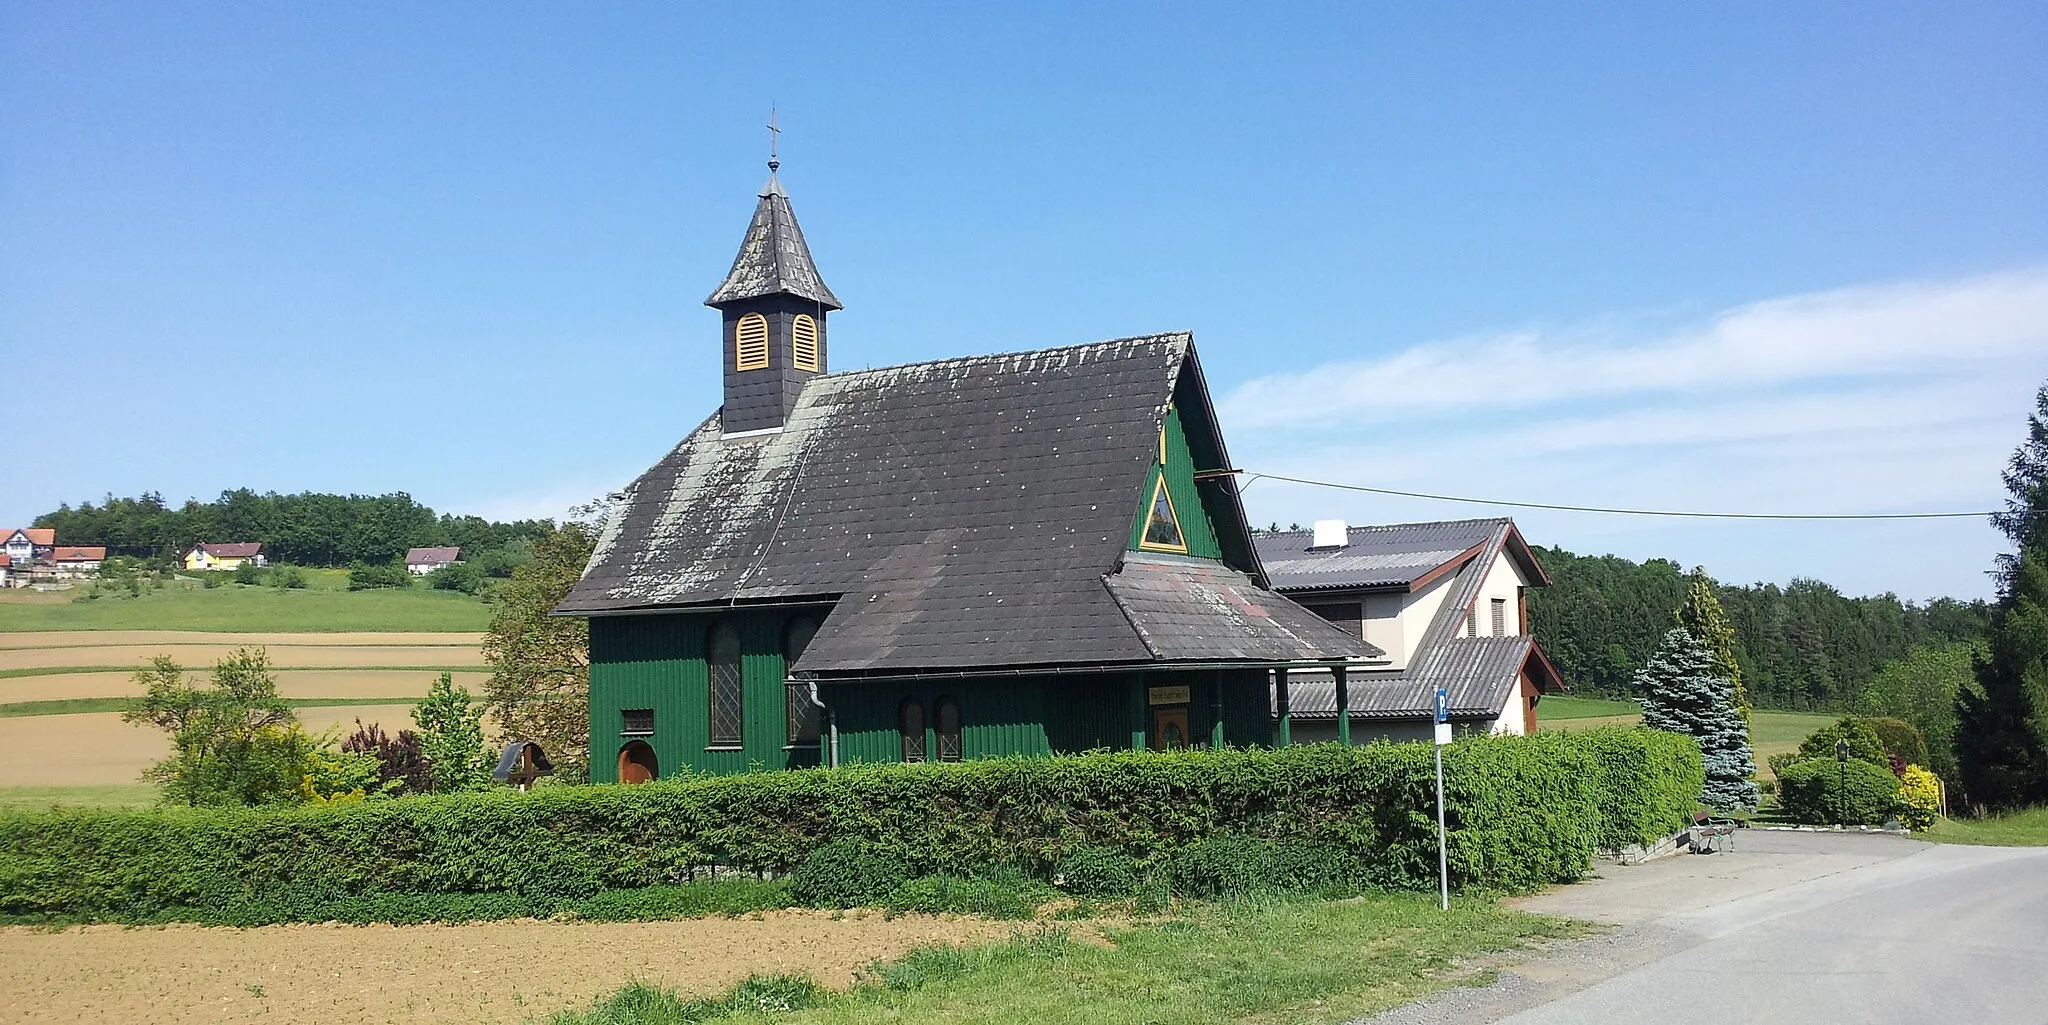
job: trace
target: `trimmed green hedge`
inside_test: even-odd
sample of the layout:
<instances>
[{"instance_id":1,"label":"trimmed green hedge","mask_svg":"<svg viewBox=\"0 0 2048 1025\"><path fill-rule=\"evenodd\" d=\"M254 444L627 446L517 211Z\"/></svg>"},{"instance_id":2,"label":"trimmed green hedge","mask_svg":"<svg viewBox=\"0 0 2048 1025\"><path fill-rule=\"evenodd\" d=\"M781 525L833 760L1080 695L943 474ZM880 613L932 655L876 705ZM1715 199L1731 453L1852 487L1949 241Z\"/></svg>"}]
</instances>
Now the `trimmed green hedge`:
<instances>
[{"instance_id":1,"label":"trimmed green hedge","mask_svg":"<svg viewBox=\"0 0 2048 1025\"><path fill-rule=\"evenodd\" d=\"M1702 754L1691 738L1668 732L1619 729L1596 729L1574 735L1575 745L1595 759L1599 776L1595 786L1601 806L1602 831L1598 843L1602 850L1616 850L1629 845L1653 845L1687 823L1699 805L1705 779Z\"/></svg>"},{"instance_id":2,"label":"trimmed green hedge","mask_svg":"<svg viewBox=\"0 0 2048 1025\"><path fill-rule=\"evenodd\" d=\"M1352 746L1321 744L1273 750L1098 753L1068 758L1004 759L949 765L879 765L674 780L634 787L600 786L405 798L333 807L0 813L0 915L13 920L225 920L247 906L317 908L372 895L509 895L532 907L570 907L601 892L673 884L737 871L780 877L832 846L800 882L824 895L835 888L828 871L875 873L873 859L840 855L861 848L900 866L902 878L981 875L1006 867L1046 878L1081 850L1120 852L1141 870L1171 869L1175 855L1207 839L1235 835L1339 852L1358 885L1418 889L1436 885L1433 755L1428 744ZM1698 792L1701 761L1687 737L1638 729L1463 739L1445 752L1453 884L1516 891L1580 876L1598 845L1677 831L1693 809L1668 795Z\"/></svg>"}]
</instances>

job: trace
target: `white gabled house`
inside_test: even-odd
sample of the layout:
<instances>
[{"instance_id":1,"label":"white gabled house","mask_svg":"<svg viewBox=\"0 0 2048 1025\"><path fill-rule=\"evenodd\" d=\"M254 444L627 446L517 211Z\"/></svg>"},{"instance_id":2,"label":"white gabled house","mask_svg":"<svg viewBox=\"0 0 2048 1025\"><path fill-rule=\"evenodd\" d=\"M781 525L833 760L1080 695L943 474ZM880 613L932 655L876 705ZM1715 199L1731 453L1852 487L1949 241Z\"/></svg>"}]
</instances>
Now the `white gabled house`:
<instances>
[{"instance_id":1,"label":"white gabled house","mask_svg":"<svg viewBox=\"0 0 2048 1025\"><path fill-rule=\"evenodd\" d=\"M51 528L19 528L7 531L0 538L0 551L7 555L15 572L24 572L31 566L44 560L55 544L55 530Z\"/></svg>"},{"instance_id":2,"label":"white gabled house","mask_svg":"<svg viewBox=\"0 0 2048 1025\"><path fill-rule=\"evenodd\" d=\"M414 575L425 576L460 561L460 547L419 547L409 549L405 557L405 563L409 572Z\"/></svg>"},{"instance_id":3,"label":"white gabled house","mask_svg":"<svg viewBox=\"0 0 2048 1025\"><path fill-rule=\"evenodd\" d=\"M1424 739L1430 735L1436 689L1446 689L1453 723L1498 734L1534 732L1540 696L1563 690L1561 679L1528 628L1527 591L1551 582L1510 518L1483 519L1358 527L1334 520L1318 521L1314 530L1264 533L1254 539L1272 588L1386 651L1392 659L1385 667L1353 670L1347 674L1352 741ZM1296 674L1289 677L1286 696L1292 736L1297 742L1337 737L1336 687L1329 674ZM1274 704L1278 716L1281 696L1276 682Z\"/></svg>"}]
</instances>

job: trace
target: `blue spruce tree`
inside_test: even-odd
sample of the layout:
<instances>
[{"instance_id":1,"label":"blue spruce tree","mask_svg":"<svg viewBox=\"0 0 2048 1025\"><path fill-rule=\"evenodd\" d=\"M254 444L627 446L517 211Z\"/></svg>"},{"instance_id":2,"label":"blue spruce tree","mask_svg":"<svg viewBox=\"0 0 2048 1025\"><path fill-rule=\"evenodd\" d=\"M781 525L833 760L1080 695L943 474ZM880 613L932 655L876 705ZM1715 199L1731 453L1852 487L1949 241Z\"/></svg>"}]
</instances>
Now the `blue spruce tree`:
<instances>
[{"instance_id":1,"label":"blue spruce tree","mask_svg":"<svg viewBox=\"0 0 2048 1025\"><path fill-rule=\"evenodd\" d=\"M1700 801L1707 806L1727 810L1746 810L1756 808L1758 795L1753 758L1743 720L1733 701L1733 682L1714 673L1714 657L1705 645L1681 628L1668 631L1649 663L1636 675L1635 686L1643 696L1643 726L1693 736L1703 753L1706 781Z\"/></svg>"}]
</instances>

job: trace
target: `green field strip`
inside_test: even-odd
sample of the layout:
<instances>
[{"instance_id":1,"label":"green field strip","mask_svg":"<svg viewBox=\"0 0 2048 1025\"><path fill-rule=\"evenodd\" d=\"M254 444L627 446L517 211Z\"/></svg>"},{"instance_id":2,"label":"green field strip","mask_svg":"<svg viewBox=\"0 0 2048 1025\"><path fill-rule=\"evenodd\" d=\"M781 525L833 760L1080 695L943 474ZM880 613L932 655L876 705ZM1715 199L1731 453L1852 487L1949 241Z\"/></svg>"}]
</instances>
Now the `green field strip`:
<instances>
[{"instance_id":1,"label":"green field strip","mask_svg":"<svg viewBox=\"0 0 2048 1025\"><path fill-rule=\"evenodd\" d=\"M396 666L308 666L272 667L272 671L278 673L317 672L358 672L389 671L435 673L489 673L490 667L477 665L400 665ZM0 679L106 672L132 673L144 667L138 664L111 666L80 666L8 669L0 670ZM204 673L206 666L186 666L187 671Z\"/></svg>"},{"instance_id":2,"label":"green field strip","mask_svg":"<svg viewBox=\"0 0 2048 1025\"><path fill-rule=\"evenodd\" d=\"M0 718L73 714L122 712L135 701L131 698L81 698L77 699L58 699L0 704ZM295 708L313 708L393 705L416 705L425 695L413 696L334 698L283 698L284 705Z\"/></svg>"}]
</instances>

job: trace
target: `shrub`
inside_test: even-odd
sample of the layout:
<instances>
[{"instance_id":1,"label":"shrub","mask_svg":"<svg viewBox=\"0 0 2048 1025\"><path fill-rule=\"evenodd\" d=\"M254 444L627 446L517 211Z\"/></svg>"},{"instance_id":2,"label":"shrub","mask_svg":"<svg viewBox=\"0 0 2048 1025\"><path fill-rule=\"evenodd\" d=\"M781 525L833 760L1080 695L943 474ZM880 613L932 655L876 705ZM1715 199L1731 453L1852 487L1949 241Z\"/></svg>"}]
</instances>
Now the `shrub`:
<instances>
[{"instance_id":1,"label":"shrub","mask_svg":"<svg viewBox=\"0 0 2048 1025\"><path fill-rule=\"evenodd\" d=\"M418 793L430 791L433 787L433 778L416 733L410 730L402 730L394 737L385 733L377 723L366 725L357 717L355 732L342 741L340 748L342 752L374 755L380 763L379 778L385 784L397 783L396 791Z\"/></svg>"},{"instance_id":2,"label":"shrub","mask_svg":"<svg viewBox=\"0 0 2048 1025\"><path fill-rule=\"evenodd\" d=\"M475 595L483 591L486 585L486 577L482 568L467 562L457 562L427 574L426 580L434 589L451 590L466 594Z\"/></svg>"},{"instance_id":3,"label":"shrub","mask_svg":"<svg viewBox=\"0 0 2048 1025\"><path fill-rule=\"evenodd\" d=\"M1889 767L1885 746L1875 731L1864 720L1853 717L1844 717L1835 723L1814 732L1801 743L1796 761L1811 759L1836 759L1836 742L1841 739L1849 740L1849 758L1882 767Z\"/></svg>"},{"instance_id":4,"label":"shrub","mask_svg":"<svg viewBox=\"0 0 2048 1025\"><path fill-rule=\"evenodd\" d=\"M1940 809L1940 783L1935 774L1919 765L1909 765L1902 774L1897 813L1904 824L1913 831L1926 830L1934 824Z\"/></svg>"},{"instance_id":5,"label":"shrub","mask_svg":"<svg viewBox=\"0 0 2048 1025\"><path fill-rule=\"evenodd\" d=\"M1900 792L1900 780L1887 768L1854 757L1843 763L1831 757L1810 759L1790 766L1779 778L1781 804L1786 814L1796 821L1814 824L1832 823L1878 825L1895 811Z\"/></svg>"},{"instance_id":6,"label":"shrub","mask_svg":"<svg viewBox=\"0 0 2048 1025\"><path fill-rule=\"evenodd\" d=\"M354 563L349 567L348 590L353 591L382 588L408 588L412 586L412 576L402 562L394 561L386 564Z\"/></svg>"},{"instance_id":7,"label":"shrub","mask_svg":"<svg viewBox=\"0 0 2048 1025\"><path fill-rule=\"evenodd\" d=\"M790 892L793 899L802 905L831 908L848 908L878 905L912 877L911 869L902 859L886 853L873 844L851 839L842 839L822 846L811 852L790 876Z\"/></svg>"},{"instance_id":8,"label":"shrub","mask_svg":"<svg viewBox=\"0 0 2048 1025\"><path fill-rule=\"evenodd\" d=\"M308 586L307 576L300 567L293 565L280 565L270 570L270 583L280 590L303 589Z\"/></svg>"},{"instance_id":9,"label":"shrub","mask_svg":"<svg viewBox=\"0 0 2048 1025\"><path fill-rule=\"evenodd\" d=\"M1006 866L1080 865L1088 848L1123 853L1136 867L1168 866L1179 856L1190 885L1220 890L1242 883L1310 888L1329 884L1434 890L1437 866L1432 753L1427 744L1318 745L1271 750L1094 753L1075 757L998 759L957 764L881 765L664 780L639 786L554 786L532 791L416 796L323 808L0 812L0 915L20 920L214 920L318 879L322 888L295 907L312 916L326 902L434 894L562 907L604 891L672 885L740 872L788 876L791 897L803 903L842 906L884 902L912 877L984 878ZM1604 837L1669 834L1690 819L1666 802L1606 793L1659 794L1698 786L1697 759L1667 745L1690 741L1655 731L1611 728L1580 733L1463 739L1445 750L1452 885L1511 891L1577 878ZM1246 881L1218 862L1219 848L1184 854L1200 841L1224 837L1264 859L1263 874Z\"/></svg>"},{"instance_id":10,"label":"shrub","mask_svg":"<svg viewBox=\"0 0 2048 1025\"><path fill-rule=\"evenodd\" d=\"M233 581L238 584L253 585L262 583L262 569L252 560L246 560L238 564L232 575Z\"/></svg>"},{"instance_id":11,"label":"shrub","mask_svg":"<svg viewBox=\"0 0 2048 1025\"><path fill-rule=\"evenodd\" d=\"M1134 858L1119 849L1088 846L1080 846L1061 853L1054 865L1055 881L1067 891L1084 896L1105 896L1128 894L1136 888L1141 876Z\"/></svg>"},{"instance_id":12,"label":"shrub","mask_svg":"<svg viewBox=\"0 0 2048 1025\"><path fill-rule=\"evenodd\" d=\"M1904 719L1893 717L1870 717L1859 719L1860 723L1872 731L1889 757L1903 760L1906 764L1926 766L1929 762L1929 749L1923 736L1918 728Z\"/></svg>"},{"instance_id":13,"label":"shrub","mask_svg":"<svg viewBox=\"0 0 2048 1025\"><path fill-rule=\"evenodd\" d=\"M1241 834L1226 834L1195 841L1174 854L1168 862L1168 874L1175 892L1184 896L1202 898L1241 895L1269 887L1277 860L1275 845L1270 841Z\"/></svg>"}]
</instances>

